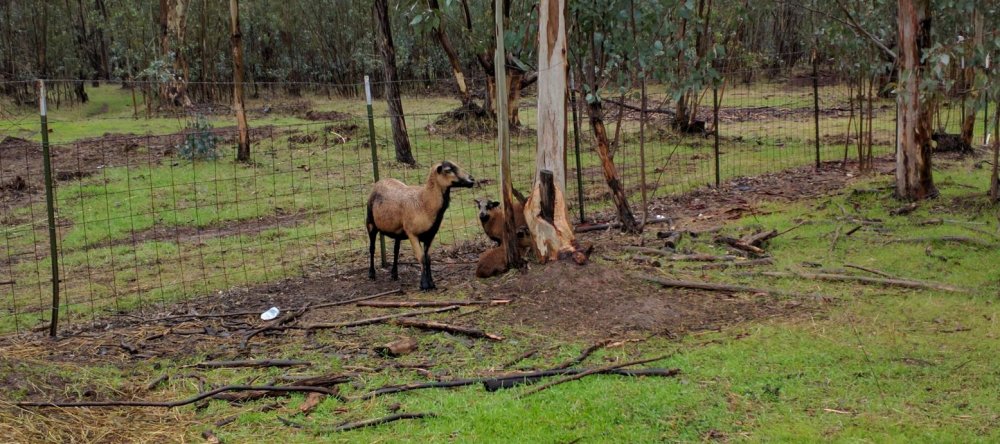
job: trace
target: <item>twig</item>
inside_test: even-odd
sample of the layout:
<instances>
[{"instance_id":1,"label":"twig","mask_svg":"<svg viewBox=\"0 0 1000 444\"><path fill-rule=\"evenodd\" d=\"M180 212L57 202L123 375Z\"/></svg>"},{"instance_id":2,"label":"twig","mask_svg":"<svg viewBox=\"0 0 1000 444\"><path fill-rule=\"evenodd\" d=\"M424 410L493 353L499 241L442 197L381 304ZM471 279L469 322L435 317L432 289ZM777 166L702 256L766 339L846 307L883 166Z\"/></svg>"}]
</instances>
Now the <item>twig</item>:
<instances>
[{"instance_id":1,"label":"twig","mask_svg":"<svg viewBox=\"0 0 1000 444\"><path fill-rule=\"evenodd\" d=\"M392 323L402 326L428 330L443 331L455 334L460 334L476 338L481 338L496 341L502 341L504 338L498 335L471 328L451 325L437 322L406 319L396 319Z\"/></svg>"},{"instance_id":2,"label":"twig","mask_svg":"<svg viewBox=\"0 0 1000 444\"><path fill-rule=\"evenodd\" d=\"M185 367L191 367L203 369L214 368L232 368L247 367L251 368L278 367L311 366L312 362L297 360L278 360L267 359L263 360L246 360L224 361L207 361Z\"/></svg>"},{"instance_id":3,"label":"twig","mask_svg":"<svg viewBox=\"0 0 1000 444\"><path fill-rule=\"evenodd\" d=\"M161 383L169 379L169 374L163 374L158 377L147 384L145 388L146 391L150 391L154 389Z\"/></svg>"},{"instance_id":4,"label":"twig","mask_svg":"<svg viewBox=\"0 0 1000 444\"><path fill-rule=\"evenodd\" d=\"M518 363L535 355L540 349L534 348L524 353L516 358L502 365L501 368L509 368Z\"/></svg>"},{"instance_id":5,"label":"twig","mask_svg":"<svg viewBox=\"0 0 1000 444\"><path fill-rule=\"evenodd\" d=\"M552 368L552 370L559 370L566 369L581 363L594 352L604 347L612 341L609 340L604 340L590 346L583 350L579 356Z\"/></svg>"},{"instance_id":6,"label":"twig","mask_svg":"<svg viewBox=\"0 0 1000 444\"><path fill-rule=\"evenodd\" d=\"M901 279L874 278L872 277L822 273L788 272L769 272L765 271L758 274L765 276L784 278L798 278L818 280L856 282L875 284L908 288L937 290L953 292L967 292L967 290L935 282Z\"/></svg>"},{"instance_id":7,"label":"twig","mask_svg":"<svg viewBox=\"0 0 1000 444\"><path fill-rule=\"evenodd\" d=\"M852 268L860 270L881 276L892 279L895 279L895 276L889 274L879 270L858 265L846 263L843 265L848 268Z\"/></svg>"},{"instance_id":8,"label":"twig","mask_svg":"<svg viewBox=\"0 0 1000 444\"><path fill-rule=\"evenodd\" d=\"M480 301L382 301L360 302L355 305L360 306L382 308L405 308L428 307L466 306L479 305L487 305L492 306L509 304L511 300L501 300Z\"/></svg>"},{"instance_id":9,"label":"twig","mask_svg":"<svg viewBox=\"0 0 1000 444\"><path fill-rule=\"evenodd\" d=\"M65 408L88 407L150 407L173 408L191 404L224 392L241 391L303 392L314 392L337 396L336 392L328 388L308 386L263 386L241 385L230 385L199 393L191 397L182 400L161 402L153 401L127 401L123 400L105 401L80 401L66 402L44 401L26 401L14 403L17 407L58 407Z\"/></svg>"},{"instance_id":10,"label":"twig","mask_svg":"<svg viewBox=\"0 0 1000 444\"><path fill-rule=\"evenodd\" d=\"M707 254L678 254L669 251L654 248L633 246L624 246L621 250L633 253L650 254L660 256L671 261L687 261L704 262L727 261L734 261L740 258L733 255L718 256Z\"/></svg>"},{"instance_id":11,"label":"twig","mask_svg":"<svg viewBox=\"0 0 1000 444\"><path fill-rule=\"evenodd\" d=\"M399 413L380 418L366 420L353 422L346 422L331 428L317 428L313 430L318 433L331 432L339 432L374 426L405 419L418 419L428 417L435 417L436 415L432 413ZM305 425L297 423L282 417L277 418L283 424L290 427L301 429L307 429Z\"/></svg>"},{"instance_id":12,"label":"twig","mask_svg":"<svg viewBox=\"0 0 1000 444\"><path fill-rule=\"evenodd\" d=\"M838 224L834 233L829 249L830 252L834 252L841 235L841 233L843 226L840 224Z\"/></svg>"},{"instance_id":13,"label":"twig","mask_svg":"<svg viewBox=\"0 0 1000 444\"><path fill-rule=\"evenodd\" d=\"M572 375L568 375L550 382L534 387L521 394L523 398L557 385L567 382L580 379L586 376L606 371L618 369L625 367L653 362L665 359L673 355L671 353L651 358L640 360L614 364L603 367L588 370Z\"/></svg>"},{"instance_id":14,"label":"twig","mask_svg":"<svg viewBox=\"0 0 1000 444\"><path fill-rule=\"evenodd\" d=\"M319 324L308 325L300 328L308 330L328 329L354 327L380 323L399 318L444 312L458 310L458 306L453 305L446 307L427 310L406 312L364 319L337 323Z\"/></svg>"}]
</instances>

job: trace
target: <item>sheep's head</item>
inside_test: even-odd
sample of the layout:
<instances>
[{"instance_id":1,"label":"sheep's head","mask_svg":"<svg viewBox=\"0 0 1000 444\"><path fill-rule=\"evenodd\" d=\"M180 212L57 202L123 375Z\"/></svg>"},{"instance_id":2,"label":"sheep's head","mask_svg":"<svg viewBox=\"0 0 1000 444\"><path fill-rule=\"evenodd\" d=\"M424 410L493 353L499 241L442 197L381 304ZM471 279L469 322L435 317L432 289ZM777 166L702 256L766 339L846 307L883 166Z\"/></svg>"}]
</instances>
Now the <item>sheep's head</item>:
<instances>
[{"instance_id":1,"label":"sheep's head","mask_svg":"<svg viewBox=\"0 0 1000 444\"><path fill-rule=\"evenodd\" d=\"M475 201L479 210L479 218L482 223L485 223L493 217L499 215L500 209L500 202L494 201L487 199L476 199Z\"/></svg>"},{"instance_id":2,"label":"sheep's head","mask_svg":"<svg viewBox=\"0 0 1000 444\"><path fill-rule=\"evenodd\" d=\"M448 161L444 161L432 167L432 179L442 188L447 189L451 187L470 188L475 185L475 181L473 177L464 171L455 163Z\"/></svg>"}]
</instances>

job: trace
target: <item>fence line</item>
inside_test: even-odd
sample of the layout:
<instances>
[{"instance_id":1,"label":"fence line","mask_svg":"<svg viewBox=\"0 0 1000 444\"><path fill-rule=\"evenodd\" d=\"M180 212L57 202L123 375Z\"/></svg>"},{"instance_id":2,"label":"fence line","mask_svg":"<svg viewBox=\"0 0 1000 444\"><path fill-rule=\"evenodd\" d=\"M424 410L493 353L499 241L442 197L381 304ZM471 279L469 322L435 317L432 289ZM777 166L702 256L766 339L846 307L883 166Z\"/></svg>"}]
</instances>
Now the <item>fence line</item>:
<instances>
[{"instance_id":1,"label":"fence line","mask_svg":"<svg viewBox=\"0 0 1000 444\"><path fill-rule=\"evenodd\" d=\"M396 163L389 115L366 87L366 95L334 100L317 109L288 106L285 112L257 113L251 125L252 163L233 162L235 128L200 127L199 120L221 124L209 116L177 118L175 131L154 136L176 118L139 119L128 114L128 98L103 90L118 109L87 116L95 105L49 109L49 128L29 126L27 116L0 121L0 168L0 237L0 332L27 331L45 323L54 329L56 315L64 325L81 325L112 313L147 310L195 295L273 281L312 269L346 269L359 263L366 245L364 200L373 181L390 176L411 184L424 182L429 164L446 158L454 160L479 177L493 178L499 166L490 119L460 119L440 109L457 105L448 94L404 101L409 136L418 168ZM634 208L644 190L652 200L705 186L717 186L740 178L837 160L857 148L858 124L857 98L836 82L822 85L815 74L779 83L742 84L734 82L712 92L711 103L699 105L696 117L706 129L687 135L670 129L670 117L659 110L671 101L668 93L654 89L647 96L655 111L648 114L645 135L637 134L635 95L627 90L621 103L606 102L605 119L622 182ZM582 218L609 213L610 199L593 146L586 110L579 114L576 91L571 91L573 158L567 161L569 211ZM439 235L444 246L476 241L485 246L472 197L488 197L484 181L477 189L457 193ZM512 132L511 158L515 186L527 190L534 172L533 97L529 91L521 100L521 127ZM895 116L891 99L873 98L872 129L875 155L892 153ZM645 169L638 163L640 136L645 146ZM105 132L127 132L136 128L146 135L101 135ZM54 140L46 153L43 147L51 129ZM304 120L309 113L319 120Z\"/></svg>"}]
</instances>

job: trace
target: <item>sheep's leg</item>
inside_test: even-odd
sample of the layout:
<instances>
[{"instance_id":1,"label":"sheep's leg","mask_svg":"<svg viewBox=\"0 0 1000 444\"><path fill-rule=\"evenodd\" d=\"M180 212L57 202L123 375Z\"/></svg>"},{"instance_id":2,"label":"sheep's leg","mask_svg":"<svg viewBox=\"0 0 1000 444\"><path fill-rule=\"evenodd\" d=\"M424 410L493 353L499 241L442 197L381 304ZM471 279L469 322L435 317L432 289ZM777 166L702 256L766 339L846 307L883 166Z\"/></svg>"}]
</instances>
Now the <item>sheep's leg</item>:
<instances>
[{"instance_id":1,"label":"sheep's leg","mask_svg":"<svg viewBox=\"0 0 1000 444\"><path fill-rule=\"evenodd\" d=\"M411 243L416 261L417 263L422 265L424 262L424 249L416 235L408 234L408 237ZM425 289L424 284L423 273L421 273L421 283L420 287L423 291Z\"/></svg>"},{"instance_id":2,"label":"sheep's leg","mask_svg":"<svg viewBox=\"0 0 1000 444\"><path fill-rule=\"evenodd\" d=\"M398 280L398 271L397 267L400 248L400 239L394 239L393 265L391 271L391 280Z\"/></svg>"},{"instance_id":3,"label":"sheep's leg","mask_svg":"<svg viewBox=\"0 0 1000 444\"><path fill-rule=\"evenodd\" d=\"M378 230L374 229L369 230L370 245L369 249L370 257L369 280L375 280L376 276L374 263L375 247L375 241L377 234Z\"/></svg>"},{"instance_id":4,"label":"sheep's leg","mask_svg":"<svg viewBox=\"0 0 1000 444\"><path fill-rule=\"evenodd\" d=\"M432 239L424 243L422 263L421 290L428 290L435 289L436 287L433 280L431 272L431 263L429 254L429 250L431 245Z\"/></svg>"}]
</instances>

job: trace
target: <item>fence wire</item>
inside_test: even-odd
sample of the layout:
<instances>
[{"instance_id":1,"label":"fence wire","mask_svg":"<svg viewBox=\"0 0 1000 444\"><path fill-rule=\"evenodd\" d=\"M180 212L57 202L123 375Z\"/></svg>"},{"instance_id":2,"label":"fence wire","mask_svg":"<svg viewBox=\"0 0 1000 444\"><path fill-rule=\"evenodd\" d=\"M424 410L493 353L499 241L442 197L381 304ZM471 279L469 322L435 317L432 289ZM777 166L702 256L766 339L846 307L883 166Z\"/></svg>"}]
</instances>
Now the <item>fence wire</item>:
<instances>
[{"instance_id":1,"label":"fence wire","mask_svg":"<svg viewBox=\"0 0 1000 444\"><path fill-rule=\"evenodd\" d=\"M262 84L246 86L252 145L251 163L235 162L236 129L224 94L182 112L149 96L159 89L153 85L119 84L88 85L89 103L75 103L73 81L49 83L49 117L61 292L60 315L62 325L87 324L105 316L150 310L188 297L274 281L311 270L355 271L366 259L365 202L374 176L362 85ZM647 98L650 110L644 132L646 190L651 200L715 184L717 170L722 182L812 165L816 157L812 78L792 77L746 83L734 80L719 89L718 127L715 123L711 89L701 96L694 115L696 130L686 133L672 129L674 102L662 86L651 85ZM38 120L29 103L4 104L0 130L0 332L22 332L46 326L50 315L51 265ZM374 131L380 174L411 184L423 184L431 164L446 159L459 163L481 181L475 189L456 192L439 234L438 246L484 241L473 198L498 199L498 163L495 122L482 115L464 118L448 111L458 106L450 79L405 82L404 114L416 167L396 163L390 118L384 100L375 100ZM869 97L833 78L823 78L818 89L820 160L830 163L857 159L859 137L871 138L874 157L894 152L895 99L879 97ZM589 219L610 217L611 203L586 105L581 98L578 111L579 134L568 124L566 196L574 219L582 205ZM639 99L637 91L628 91L603 103L604 122L621 179L636 215L640 212ZM536 102L532 87L527 89L518 103L519 125L512 130L512 165L515 187L527 192L534 172ZM944 127L955 133L960 123L950 110ZM473 89L486 94L482 81L472 81ZM578 137L580 149L578 170L574 142ZM719 140L718 160L713 152L716 134ZM577 177L582 184L582 200L578 199ZM30 92L27 83L15 89ZM198 94L212 98L208 88Z\"/></svg>"}]
</instances>

